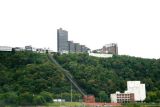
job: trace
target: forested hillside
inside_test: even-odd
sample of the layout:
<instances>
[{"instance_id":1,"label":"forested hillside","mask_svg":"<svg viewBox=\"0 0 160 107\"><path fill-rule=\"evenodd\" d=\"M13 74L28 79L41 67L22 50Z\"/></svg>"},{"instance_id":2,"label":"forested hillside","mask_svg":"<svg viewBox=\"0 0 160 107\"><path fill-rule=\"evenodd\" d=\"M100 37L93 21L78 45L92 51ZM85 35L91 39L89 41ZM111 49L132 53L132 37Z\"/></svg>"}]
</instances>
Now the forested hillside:
<instances>
[{"instance_id":1,"label":"forested hillside","mask_svg":"<svg viewBox=\"0 0 160 107\"><path fill-rule=\"evenodd\" d=\"M111 58L98 58L92 57L87 54L64 54L62 55L54 55L55 59L65 68L70 71L81 87L86 90L88 94L93 94L97 97L97 101L107 101L109 100L109 96L111 93L115 93L115 91L119 91L124 92L126 89L126 85L128 80L140 80L141 82L146 84L147 96L146 102L160 102L160 59L156 60L157 59L146 59L127 56L114 56Z\"/></svg>"},{"instance_id":2,"label":"forested hillside","mask_svg":"<svg viewBox=\"0 0 160 107\"><path fill-rule=\"evenodd\" d=\"M46 54L40 54L29 52L0 52L0 104L1 106L6 104L25 105L37 105L44 104L47 102L52 102L52 99L61 98L63 98L67 100L70 100L70 84L66 79L62 73L57 66L55 66L48 61ZM76 93L78 92L73 92L73 101L77 100L79 98L80 94Z\"/></svg>"},{"instance_id":3,"label":"forested hillside","mask_svg":"<svg viewBox=\"0 0 160 107\"><path fill-rule=\"evenodd\" d=\"M146 102L160 102L160 60L152 59L145 59L127 56L114 56L111 58L97 58L88 56L88 54L64 54L62 55L54 54L54 58L66 69L70 71L74 78L77 82L88 94L92 94L96 96L96 101L109 101L109 95L115 91L119 91L123 92L126 88L126 81L131 80L140 80L141 82L146 84L147 96ZM52 102L52 99L61 98L65 99L70 102L70 93L71 85L62 73L58 67L49 61L46 54L41 54L29 52L0 52L0 105L6 104L27 105L37 105L44 104L48 102ZM81 96L75 89L73 92L73 101L78 101Z\"/></svg>"}]
</instances>

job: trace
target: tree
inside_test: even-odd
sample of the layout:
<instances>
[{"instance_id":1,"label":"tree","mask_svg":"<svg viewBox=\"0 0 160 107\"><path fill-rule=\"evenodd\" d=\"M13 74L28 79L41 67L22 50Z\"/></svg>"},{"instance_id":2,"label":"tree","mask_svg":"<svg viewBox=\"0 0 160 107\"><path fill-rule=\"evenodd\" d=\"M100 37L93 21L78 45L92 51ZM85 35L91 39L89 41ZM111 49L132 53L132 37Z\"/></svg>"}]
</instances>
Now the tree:
<instances>
[{"instance_id":1,"label":"tree","mask_svg":"<svg viewBox=\"0 0 160 107\"><path fill-rule=\"evenodd\" d=\"M102 102L106 102L107 100L107 93L106 95L105 91L101 91L100 90L99 95L100 100L98 101Z\"/></svg>"},{"instance_id":2,"label":"tree","mask_svg":"<svg viewBox=\"0 0 160 107\"><path fill-rule=\"evenodd\" d=\"M36 105L42 105L46 103L46 101L43 96L39 95L35 95L33 98L33 104Z\"/></svg>"}]
</instances>

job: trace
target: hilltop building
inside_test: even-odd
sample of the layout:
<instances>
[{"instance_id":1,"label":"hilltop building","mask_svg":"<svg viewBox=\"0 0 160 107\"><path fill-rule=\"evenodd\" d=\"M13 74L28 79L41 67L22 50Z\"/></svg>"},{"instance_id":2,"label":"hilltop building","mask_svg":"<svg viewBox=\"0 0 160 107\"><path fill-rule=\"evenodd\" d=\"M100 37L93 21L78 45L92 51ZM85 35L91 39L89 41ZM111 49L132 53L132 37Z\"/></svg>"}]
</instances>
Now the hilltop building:
<instances>
[{"instance_id":1,"label":"hilltop building","mask_svg":"<svg viewBox=\"0 0 160 107\"><path fill-rule=\"evenodd\" d=\"M114 55L118 55L118 47L116 43L110 43L112 44L107 44L102 47L101 49L97 49L90 52L89 51L89 55L95 57L108 58L113 56Z\"/></svg>"},{"instance_id":2,"label":"hilltop building","mask_svg":"<svg viewBox=\"0 0 160 107\"><path fill-rule=\"evenodd\" d=\"M12 47L6 46L0 46L0 51L12 51Z\"/></svg>"},{"instance_id":3,"label":"hilltop building","mask_svg":"<svg viewBox=\"0 0 160 107\"><path fill-rule=\"evenodd\" d=\"M12 48L14 51L25 51L25 48L21 47L16 47Z\"/></svg>"},{"instance_id":4,"label":"hilltop building","mask_svg":"<svg viewBox=\"0 0 160 107\"><path fill-rule=\"evenodd\" d=\"M76 52L75 47L75 43L74 45L73 41L68 41L68 49L69 53L71 53Z\"/></svg>"},{"instance_id":5,"label":"hilltop building","mask_svg":"<svg viewBox=\"0 0 160 107\"><path fill-rule=\"evenodd\" d=\"M93 50L93 53L108 54L118 55L118 45L115 43L112 43L104 45L101 49Z\"/></svg>"},{"instance_id":6,"label":"hilltop building","mask_svg":"<svg viewBox=\"0 0 160 107\"><path fill-rule=\"evenodd\" d=\"M68 53L68 31L64 30L61 28L59 29L57 29L57 51L60 53Z\"/></svg>"},{"instance_id":7,"label":"hilltop building","mask_svg":"<svg viewBox=\"0 0 160 107\"><path fill-rule=\"evenodd\" d=\"M28 51L33 51L33 48L30 44L29 46L25 46L25 50Z\"/></svg>"},{"instance_id":8,"label":"hilltop building","mask_svg":"<svg viewBox=\"0 0 160 107\"><path fill-rule=\"evenodd\" d=\"M118 55L118 47L116 43L113 43L109 44L105 44L107 45L103 46L102 51L107 53L110 54Z\"/></svg>"},{"instance_id":9,"label":"hilltop building","mask_svg":"<svg viewBox=\"0 0 160 107\"><path fill-rule=\"evenodd\" d=\"M35 48L30 45L23 47L14 47L4 46L0 46L0 51L9 52L14 51L18 52L16 51L28 51L36 53L43 53L50 52L48 53L54 52L48 48L49 49L43 48Z\"/></svg>"},{"instance_id":10,"label":"hilltop building","mask_svg":"<svg viewBox=\"0 0 160 107\"><path fill-rule=\"evenodd\" d=\"M81 45L79 43L75 43L75 51L78 52L76 53L81 52Z\"/></svg>"},{"instance_id":11,"label":"hilltop building","mask_svg":"<svg viewBox=\"0 0 160 107\"><path fill-rule=\"evenodd\" d=\"M90 49L84 45L81 45L81 52L86 52L90 51Z\"/></svg>"},{"instance_id":12,"label":"hilltop building","mask_svg":"<svg viewBox=\"0 0 160 107\"><path fill-rule=\"evenodd\" d=\"M62 53L60 54L67 53L77 53L84 52L88 52L89 48L88 48L84 45L80 45L79 43L75 43L72 41L68 41L68 31L64 30L61 28L59 29L57 29L57 52Z\"/></svg>"}]
</instances>

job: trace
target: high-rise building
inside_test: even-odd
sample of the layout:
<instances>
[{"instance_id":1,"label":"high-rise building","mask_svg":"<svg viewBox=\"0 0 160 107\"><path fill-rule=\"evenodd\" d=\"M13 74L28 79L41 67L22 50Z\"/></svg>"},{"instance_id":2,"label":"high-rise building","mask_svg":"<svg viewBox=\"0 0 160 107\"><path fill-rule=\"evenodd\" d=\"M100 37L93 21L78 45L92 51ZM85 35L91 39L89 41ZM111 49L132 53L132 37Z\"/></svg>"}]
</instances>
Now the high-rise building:
<instances>
[{"instance_id":1,"label":"high-rise building","mask_svg":"<svg viewBox=\"0 0 160 107\"><path fill-rule=\"evenodd\" d=\"M65 53L73 53L73 52L77 53L82 52L88 52L88 50L91 50L84 45L80 45L79 43L75 43L72 41L68 41L68 31L64 30L61 28L59 29L57 29L57 52L62 53L60 54Z\"/></svg>"},{"instance_id":2,"label":"high-rise building","mask_svg":"<svg viewBox=\"0 0 160 107\"><path fill-rule=\"evenodd\" d=\"M57 51L60 53L68 53L68 31L64 30L61 28L59 29L57 29Z\"/></svg>"},{"instance_id":3,"label":"high-rise building","mask_svg":"<svg viewBox=\"0 0 160 107\"><path fill-rule=\"evenodd\" d=\"M73 41L68 41L68 47L69 53L71 53L75 52L75 43L74 45Z\"/></svg>"}]
</instances>

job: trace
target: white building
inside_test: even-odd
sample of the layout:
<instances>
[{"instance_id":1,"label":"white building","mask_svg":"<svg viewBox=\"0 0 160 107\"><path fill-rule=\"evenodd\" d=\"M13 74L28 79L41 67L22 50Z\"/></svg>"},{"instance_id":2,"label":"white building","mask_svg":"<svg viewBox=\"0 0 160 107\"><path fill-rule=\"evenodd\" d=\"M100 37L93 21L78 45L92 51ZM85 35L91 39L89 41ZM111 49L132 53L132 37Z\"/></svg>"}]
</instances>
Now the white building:
<instances>
[{"instance_id":1,"label":"white building","mask_svg":"<svg viewBox=\"0 0 160 107\"><path fill-rule=\"evenodd\" d=\"M0 51L12 51L12 47L6 46L0 46Z\"/></svg>"},{"instance_id":2,"label":"white building","mask_svg":"<svg viewBox=\"0 0 160 107\"><path fill-rule=\"evenodd\" d=\"M111 102L118 103L130 102L139 101L144 101L146 97L146 93L145 84L141 84L140 81L127 81L127 91L126 91L123 93L117 92L110 95L111 101Z\"/></svg>"},{"instance_id":3,"label":"white building","mask_svg":"<svg viewBox=\"0 0 160 107\"><path fill-rule=\"evenodd\" d=\"M134 93L135 99L135 101L144 101L146 97L146 93L145 84L141 84L140 81L127 81L127 91L133 93Z\"/></svg>"},{"instance_id":4,"label":"white building","mask_svg":"<svg viewBox=\"0 0 160 107\"><path fill-rule=\"evenodd\" d=\"M65 102L65 99L53 99L53 102Z\"/></svg>"},{"instance_id":5,"label":"white building","mask_svg":"<svg viewBox=\"0 0 160 107\"><path fill-rule=\"evenodd\" d=\"M134 102L135 101L134 98L134 93L132 93L125 91L125 93L121 93L117 91L117 92L110 95L111 101L113 103L121 103L130 102Z\"/></svg>"},{"instance_id":6,"label":"white building","mask_svg":"<svg viewBox=\"0 0 160 107\"><path fill-rule=\"evenodd\" d=\"M114 56L111 54L107 54L95 53L89 53L89 56L91 56L103 58L108 58Z\"/></svg>"}]
</instances>

